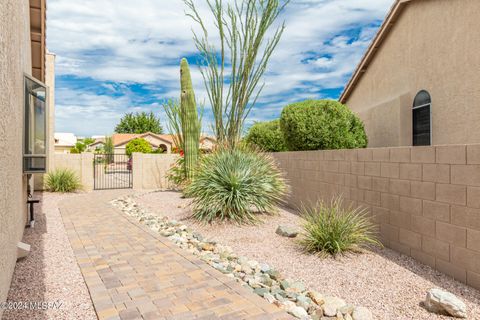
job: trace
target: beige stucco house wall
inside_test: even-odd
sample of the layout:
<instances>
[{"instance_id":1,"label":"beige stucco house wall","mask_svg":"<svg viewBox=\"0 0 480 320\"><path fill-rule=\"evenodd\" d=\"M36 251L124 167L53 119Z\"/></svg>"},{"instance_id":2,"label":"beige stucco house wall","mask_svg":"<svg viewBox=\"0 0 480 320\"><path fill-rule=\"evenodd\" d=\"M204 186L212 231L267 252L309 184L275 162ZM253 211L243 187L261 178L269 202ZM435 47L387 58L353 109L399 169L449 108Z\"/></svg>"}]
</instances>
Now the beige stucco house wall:
<instances>
[{"instance_id":1,"label":"beige stucco house wall","mask_svg":"<svg viewBox=\"0 0 480 320\"><path fill-rule=\"evenodd\" d=\"M0 5L0 137L0 148L2 152L0 159L0 302L4 302L7 297L11 279L17 257L17 243L21 241L26 221L27 176L23 174L22 161L23 149L22 139L23 135L24 85L24 74L33 75L43 82L44 65L42 62L44 57L45 5L45 0L32 1L24 0L1 0ZM0 318L2 313L0 308Z\"/></svg>"},{"instance_id":2,"label":"beige stucco house wall","mask_svg":"<svg viewBox=\"0 0 480 320\"><path fill-rule=\"evenodd\" d=\"M480 18L480 0L398 0L345 90L340 101L346 104L361 117L365 124L370 147L397 146L412 146L412 106L415 95L423 89L430 93L432 101L432 141L433 145L480 143Z\"/></svg>"}]
</instances>

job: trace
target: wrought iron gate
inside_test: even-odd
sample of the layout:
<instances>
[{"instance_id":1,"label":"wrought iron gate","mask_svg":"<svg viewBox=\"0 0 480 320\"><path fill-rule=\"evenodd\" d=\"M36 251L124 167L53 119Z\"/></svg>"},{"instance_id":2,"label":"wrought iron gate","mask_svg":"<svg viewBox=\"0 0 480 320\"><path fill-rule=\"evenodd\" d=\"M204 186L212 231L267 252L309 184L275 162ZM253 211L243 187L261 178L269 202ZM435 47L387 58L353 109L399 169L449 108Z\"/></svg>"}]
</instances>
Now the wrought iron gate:
<instances>
[{"instance_id":1,"label":"wrought iron gate","mask_svg":"<svg viewBox=\"0 0 480 320\"><path fill-rule=\"evenodd\" d=\"M131 158L124 154L94 154L94 189L97 190L120 189L127 189L133 187L132 171L132 158Z\"/></svg>"}]
</instances>

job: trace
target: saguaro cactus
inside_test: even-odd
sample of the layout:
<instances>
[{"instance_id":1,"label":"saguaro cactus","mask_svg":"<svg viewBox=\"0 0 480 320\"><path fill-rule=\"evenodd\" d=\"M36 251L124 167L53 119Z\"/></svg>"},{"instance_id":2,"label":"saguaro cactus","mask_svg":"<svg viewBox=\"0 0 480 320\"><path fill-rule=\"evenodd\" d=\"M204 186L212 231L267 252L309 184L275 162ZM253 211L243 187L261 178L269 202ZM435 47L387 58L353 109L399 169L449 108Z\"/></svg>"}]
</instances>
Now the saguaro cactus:
<instances>
[{"instance_id":1,"label":"saguaro cactus","mask_svg":"<svg viewBox=\"0 0 480 320\"><path fill-rule=\"evenodd\" d=\"M192 179L194 174L194 170L199 154L200 124L198 119L198 115L194 92L192 84L188 61L184 57L181 61L180 74L181 72L181 103L180 107L181 111L182 131L184 148L184 155L185 159L184 163L185 167L185 174L187 179Z\"/></svg>"}]
</instances>

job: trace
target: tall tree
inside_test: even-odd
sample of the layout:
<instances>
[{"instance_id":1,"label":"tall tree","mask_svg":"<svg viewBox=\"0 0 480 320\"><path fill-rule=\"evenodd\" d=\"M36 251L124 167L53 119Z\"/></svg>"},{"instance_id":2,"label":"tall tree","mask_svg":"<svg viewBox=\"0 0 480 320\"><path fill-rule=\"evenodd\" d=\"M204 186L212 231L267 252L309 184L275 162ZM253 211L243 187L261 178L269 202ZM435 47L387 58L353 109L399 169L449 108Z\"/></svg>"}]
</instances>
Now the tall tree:
<instances>
[{"instance_id":1,"label":"tall tree","mask_svg":"<svg viewBox=\"0 0 480 320\"><path fill-rule=\"evenodd\" d=\"M267 31L272 27L280 14L290 0L235 0L224 5L223 0L205 0L211 12L219 37L220 48L216 48L211 42L205 23L209 18L205 19L201 17L193 0L183 0L189 10L187 14L201 27L202 35L197 35L194 31L194 41L204 61L201 71L212 108L215 121L214 130L218 142L233 147L240 140L244 122L250 111L255 104L264 86L261 81L271 56L279 42L285 27L284 23L277 27L270 39L266 40Z\"/></svg>"},{"instance_id":2,"label":"tall tree","mask_svg":"<svg viewBox=\"0 0 480 320\"><path fill-rule=\"evenodd\" d=\"M138 113L128 113L121 119L119 124L116 126L115 131L117 133L129 133L140 134L150 132L157 134L163 133L163 129L161 125L160 118L155 116L152 111L151 113L144 112Z\"/></svg>"}]
</instances>

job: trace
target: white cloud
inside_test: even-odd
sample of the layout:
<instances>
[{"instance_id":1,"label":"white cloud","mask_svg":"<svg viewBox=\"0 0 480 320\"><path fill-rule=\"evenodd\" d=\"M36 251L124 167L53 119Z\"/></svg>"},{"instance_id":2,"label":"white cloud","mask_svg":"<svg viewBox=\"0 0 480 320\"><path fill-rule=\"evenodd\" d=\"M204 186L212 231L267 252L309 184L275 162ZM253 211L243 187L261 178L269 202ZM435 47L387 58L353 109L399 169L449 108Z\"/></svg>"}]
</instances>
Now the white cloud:
<instances>
[{"instance_id":1,"label":"white cloud","mask_svg":"<svg viewBox=\"0 0 480 320\"><path fill-rule=\"evenodd\" d=\"M195 24L184 14L185 6L181 0L85 0L81 1L61 0L48 0L47 39L49 50L57 54L57 76L66 75L108 82L137 83L164 89L164 94L154 93L158 99L178 96L179 84L179 61L181 57L194 55L196 51L192 39L191 29ZM266 85L260 101L275 106L274 110L264 110L265 115L259 110L254 110L254 117L259 119L267 117L281 109L284 104L306 98L320 98L322 89L338 88L345 84L377 28L369 24L382 20L393 0L292 0L283 16L288 26L279 46L273 56L265 79ZM135 107L134 99L130 96L120 98L99 95L76 88L77 93L67 86L59 91L57 127L69 132L68 127L75 128L77 116L92 116L89 120L92 125L91 131L113 129L113 124L128 107ZM193 82L200 100L206 97L201 76L196 68L192 68ZM345 31L360 27L364 27L354 41ZM199 7L203 15L209 14L204 5ZM80 106L77 99L84 99ZM77 127L85 132L84 126Z\"/></svg>"}]
</instances>

